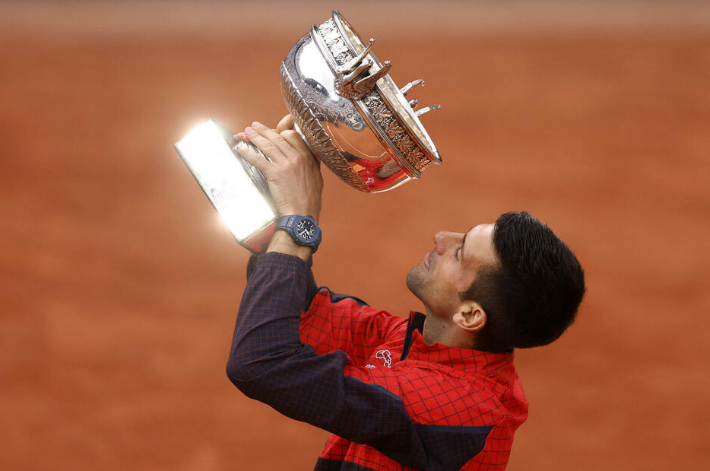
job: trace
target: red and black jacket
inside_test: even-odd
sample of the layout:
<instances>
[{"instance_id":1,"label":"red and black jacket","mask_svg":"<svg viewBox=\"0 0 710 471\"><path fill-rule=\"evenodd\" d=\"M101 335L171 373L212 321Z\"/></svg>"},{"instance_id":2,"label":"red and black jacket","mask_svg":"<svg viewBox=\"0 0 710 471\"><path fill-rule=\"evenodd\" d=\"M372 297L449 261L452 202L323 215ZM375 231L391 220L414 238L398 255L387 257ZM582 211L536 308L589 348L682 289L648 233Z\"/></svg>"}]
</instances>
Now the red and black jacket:
<instances>
[{"instance_id":1,"label":"red and black jacket","mask_svg":"<svg viewBox=\"0 0 710 471\"><path fill-rule=\"evenodd\" d=\"M507 464L515 430L527 418L527 403L513 364L513 353L493 353L426 343L421 334L425 315L412 312L408 319L373 309L358 299L332 293L326 288L317 289L308 265L299 258L277 253L268 253L259 257L242 299L227 368L229 378L244 394L267 404L289 417L306 422L333 433L316 464L315 470L351 470L355 471L412 469L427 470L503 470Z\"/></svg>"}]
</instances>

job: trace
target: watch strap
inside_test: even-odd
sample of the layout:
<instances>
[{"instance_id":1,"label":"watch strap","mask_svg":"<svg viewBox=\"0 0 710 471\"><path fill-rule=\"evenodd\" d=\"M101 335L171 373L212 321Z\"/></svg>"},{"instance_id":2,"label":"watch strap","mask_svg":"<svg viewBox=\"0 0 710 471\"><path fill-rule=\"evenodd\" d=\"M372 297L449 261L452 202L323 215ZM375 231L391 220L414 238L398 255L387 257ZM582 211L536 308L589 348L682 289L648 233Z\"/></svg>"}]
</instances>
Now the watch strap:
<instances>
[{"instance_id":1,"label":"watch strap","mask_svg":"<svg viewBox=\"0 0 710 471\"><path fill-rule=\"evenodd\" d=\"M280 218L277 223L276 230L284 230L289 234L297 245L312 247L314 253L316 252L321 241L322 237L321 231L317 223L314 218L310 216L292 215L285 215ZM307 241L302 239L297 232L298 225L302 220L307 220L315 227L315 235L311 240Z\"/></svg>"}]
</instances>

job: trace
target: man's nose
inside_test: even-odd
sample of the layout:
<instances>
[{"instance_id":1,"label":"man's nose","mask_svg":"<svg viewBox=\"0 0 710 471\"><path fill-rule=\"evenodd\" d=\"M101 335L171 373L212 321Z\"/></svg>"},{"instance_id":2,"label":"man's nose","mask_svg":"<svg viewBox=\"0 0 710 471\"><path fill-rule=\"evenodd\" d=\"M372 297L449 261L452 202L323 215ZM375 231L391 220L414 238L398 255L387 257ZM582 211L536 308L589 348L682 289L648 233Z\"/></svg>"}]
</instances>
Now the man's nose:
<instances>
[{"instance_id":1,"label":"man's nose","mask_svg":"<svg viewBox=\"0 0 710 471\"><path fill-rule=\"evenodd\" d=\"M442 231L435 233L434 240L438 255L443 255L446 251L455 241L457 234L451 232Z\"/></svg>"}]
</instances>

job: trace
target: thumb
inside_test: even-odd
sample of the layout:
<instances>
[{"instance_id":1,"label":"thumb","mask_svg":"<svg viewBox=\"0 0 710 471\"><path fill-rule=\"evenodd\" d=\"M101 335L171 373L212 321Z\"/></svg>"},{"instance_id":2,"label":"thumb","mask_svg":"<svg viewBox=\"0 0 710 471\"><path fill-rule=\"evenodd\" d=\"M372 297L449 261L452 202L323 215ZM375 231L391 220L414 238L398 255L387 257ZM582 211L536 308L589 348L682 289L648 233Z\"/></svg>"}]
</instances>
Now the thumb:
<instances>
[{"instance_id":1,"label":"thumb","mask_svg":"<svg viewBox=\"0 0 710 471\"><path fill-rule=\"evenodd\" d=\"M292 130L286 130L288 131L281 132L281 136L297 150L303 155L308 157L315 158L314 157L309 148L303 139L296 131Z\"/></svg>"},{"instance_id":2,"label":"thumb","mask_svg":"<svg viewBox=\"0 0 710 471\"><path fill-rule=\"evenodd\" d=\"M281 133L281 132L294 129L294 119L292 115L288 114L281 119L277 126L277 132Z\"/></svg>"}]
</instances>

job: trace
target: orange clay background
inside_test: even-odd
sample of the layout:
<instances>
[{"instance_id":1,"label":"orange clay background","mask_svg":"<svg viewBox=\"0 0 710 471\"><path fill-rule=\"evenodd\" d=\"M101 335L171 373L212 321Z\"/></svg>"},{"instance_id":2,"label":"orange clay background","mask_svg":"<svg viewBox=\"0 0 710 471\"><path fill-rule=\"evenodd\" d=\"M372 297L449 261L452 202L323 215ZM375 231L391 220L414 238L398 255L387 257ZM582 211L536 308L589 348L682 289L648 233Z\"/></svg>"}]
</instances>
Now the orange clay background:
<instances>
[{"instance_id":1,"label":"orange clay background","mask_svg":"<svg viewBox=\"0 0 710 471\"><path fill-rule=\"evenodd\" d=\"M516 362L531 404L529 421L518 431L508 470L682 470L710 468L709 308L710 249L710 7L704 2L501 3L435 2L261 2L256 5L244 2L0 2L0 381L0 470L309 470L328 434L284 417L233 389L224 372L233 326L244 284L247 253L231 237L171 145L209 116L238 131L255 119L274 125L285 112L279 86L278 65L294 42L338 7L364 37L375 36L377 57L394 62L391 74L400 86L421 76L427 85L411 94L423 106L441 103L443 108L422 118L443 157L443 165L425 170L423 178L383 195L358 194L327 173L322 223L324 242L314 260L318 282L403 316L420 305L405 287L405 273L433 248L432 235L439 230L463 231L509 210L528 210L546 222L574 249L586 271L589 289L577 323L559 341L545 348L517 351Z\"/></svg>"}]
</instances>

